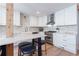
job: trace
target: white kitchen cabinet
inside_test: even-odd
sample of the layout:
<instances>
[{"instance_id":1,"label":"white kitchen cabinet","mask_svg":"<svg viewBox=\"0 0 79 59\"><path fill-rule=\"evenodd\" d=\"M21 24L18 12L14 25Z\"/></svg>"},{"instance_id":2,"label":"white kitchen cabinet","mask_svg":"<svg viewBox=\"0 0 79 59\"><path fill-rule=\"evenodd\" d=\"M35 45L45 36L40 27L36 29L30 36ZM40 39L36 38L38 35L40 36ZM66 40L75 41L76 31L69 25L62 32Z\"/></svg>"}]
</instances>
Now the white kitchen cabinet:
<instances>
[{"instance_id":1,"label":"white kitchen cabinet","mask_svg":"<svg viewBox=\"0 0 79 59\"><path fill-rule=\"evenodd\" d=\"M30 26L37 26L37 19L38 21L37 17L33 16L29 16L30 24Z\"/></svg>"},{"instance_id":2,"label":"white kitchen cabinet","mask_svg":"<svg viewBox=\"0 0 79 59\"><path fill-rule=\"evenodd\" d=\"M54 46L55 46L59 48L63 48L63 49L72 53L76 54L76 49L77 51L76 46L76 35L71 35L73 34L69 35L71 34L65 34L61 33L63 34L59 33L54 33L53 36L53 42Z\"/></svg>"},{"instance_id":3,"label":"white kitchen cabinet","mask_svg":"<svg viewBox=\"0 0 79 59\"><path fill-rule=\"evenodd\" d=\"M14 25L17 26L21 26L20 19L20 12L16 11L14 11L13 22Z\"/></svg>"},{"instance_id":4,"label":"white kitchen cabinet","mask_svg":"<svg viewBox=\"0 0 79 59\"><path fill-rule=\"evenodd\" d=\"M59 47L58 40L58 38L56 34L53 34L53 42L54 46Z\"/></svg>"},{"instance_id":5,"label":"white kitchen cabinet","mask_svg":"<svg viewBox=\"0 0 79 59\"><path fill-rule=\"evenodd\" d=\"M56 47L63 48L63 35L62 34L54 33L53 36L53 43Z\"/></svg>"},{"instance_id":6,"label":"white kitchen cabinet","mask_svg":"<svg viewBox=\"0 0 79 59\"><path fill-rule=\"evenodd\" d=\"M77 7L78 6L74 5L72 6L71 6L67 8L65 8L65 25L73 25L77 24Z\"/></svg>"},{"instance_id":7,"label":"white kitchen cabinet","mask_svg":"<svg viewBox=\"0 0 79 59\"><path fill-rule=\"evenodd\" d=\"M64 12L65 14L65 10L64 9L55 13L55 25L57 26L64 25L65 16Z\"/></svg>"},{"instance_id":8,"label":"white kitchen cabinet","mask_svg":"<svg viewBox=\"0 0 79 59\"><path fill-rule=\"evenodd\" d=\"M76 49L77 51L76 46L76 36L74 35L66 35L64 39L65 39L64 49L67 51L71 52L72 53L76 54Z\"/></svg>"},{"instance_id":9,"label":"white kitchen cabinet","mask_svg":"<svg viewBox=\"0 0 79 59\"><path fill-rule=\"evenodd\" d=\"M75 5L71 5L73 6L70 6L61 10L56 12L55 15L55 19L54 17L55 22L55 26L70 25L76 25L77 23L77 6Z\"/></svg>"},{"instance_id":10,"label":"white kitchen cabinet","mask_svg":"<svg viewBox=\"0 0 79 59\"><path fill-rule=\"evenodd\" d=\"M40 16L38 19L38 26L43 26L47 25L47 16Z\"/></svg>"},{"instance_id":11,"label":"white kitchen cabinet","mask_svg":"<svg viewBox=\"0 0 79 59\"><path fill-rule=\"evenodd\" d=\"M45 26L47 23L47 16L29 16L30 24L30 26Z\"/></svg>"}]
</instances>

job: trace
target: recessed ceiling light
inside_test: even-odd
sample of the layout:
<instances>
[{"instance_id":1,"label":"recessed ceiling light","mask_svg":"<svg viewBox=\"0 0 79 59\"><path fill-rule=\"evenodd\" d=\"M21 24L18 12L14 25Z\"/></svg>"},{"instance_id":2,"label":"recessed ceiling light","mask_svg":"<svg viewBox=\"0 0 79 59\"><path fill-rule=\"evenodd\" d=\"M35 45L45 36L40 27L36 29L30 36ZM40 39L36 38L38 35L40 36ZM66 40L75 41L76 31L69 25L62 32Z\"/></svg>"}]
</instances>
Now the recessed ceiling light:
<instances>
[{"instance_id":1,"label":"recessed ceiling light","mask_svg":"<svg viewBox=\"0 0 79 59\"><path fill-rule=\"evenodd\" d=\"M38 12L37 10L36 14L40 14L39 10Z\"/></svg>"}]
</instances>

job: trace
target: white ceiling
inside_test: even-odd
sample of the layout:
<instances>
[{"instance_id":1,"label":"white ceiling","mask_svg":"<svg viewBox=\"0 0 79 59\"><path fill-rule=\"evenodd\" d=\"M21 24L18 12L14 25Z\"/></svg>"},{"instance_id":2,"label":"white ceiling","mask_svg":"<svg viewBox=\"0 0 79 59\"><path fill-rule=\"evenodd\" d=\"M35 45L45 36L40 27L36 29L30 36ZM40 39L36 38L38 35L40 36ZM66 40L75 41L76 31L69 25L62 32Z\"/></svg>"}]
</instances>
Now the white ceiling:
<instances>
[{"instance_id":1,"label":"white ceiling","mask_svg":"<svg viewBox=\"0 0 79 59\"><path fill-rule=\"evenodd\" d=\"M28 15L37 15L36 12L39 11L40 11L40 15L47 15L52 13L56 13L55 12L67 7L73 5L75 3L14 3L14 9L21 12L22 13Z\"/></svg>"}]
</instances>

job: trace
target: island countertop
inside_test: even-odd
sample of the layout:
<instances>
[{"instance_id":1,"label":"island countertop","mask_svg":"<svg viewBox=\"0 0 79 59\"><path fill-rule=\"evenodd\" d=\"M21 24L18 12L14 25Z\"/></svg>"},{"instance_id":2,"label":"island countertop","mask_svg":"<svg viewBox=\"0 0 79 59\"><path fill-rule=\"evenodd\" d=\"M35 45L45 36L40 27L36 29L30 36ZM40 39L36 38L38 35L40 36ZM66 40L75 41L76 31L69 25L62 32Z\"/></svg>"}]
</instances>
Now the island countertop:
<instances>
[{"instance_id":1,"label":"island countertop","mask_svg":"<svg viewBox=\"0 0 79 59\"><path fill-rule=\"evenodd\" d=\"M3 38L3 35L0 39L0 46L3 45L5 45L18 42L21 41L26 41L34 39L34 38L45 37L46 35L41 34L43 35L37 34L33 34L27 33L29 34L25 33L18 33L14 34L12 37L8 37L4 36Z\"/></svg>"}]
</instances>

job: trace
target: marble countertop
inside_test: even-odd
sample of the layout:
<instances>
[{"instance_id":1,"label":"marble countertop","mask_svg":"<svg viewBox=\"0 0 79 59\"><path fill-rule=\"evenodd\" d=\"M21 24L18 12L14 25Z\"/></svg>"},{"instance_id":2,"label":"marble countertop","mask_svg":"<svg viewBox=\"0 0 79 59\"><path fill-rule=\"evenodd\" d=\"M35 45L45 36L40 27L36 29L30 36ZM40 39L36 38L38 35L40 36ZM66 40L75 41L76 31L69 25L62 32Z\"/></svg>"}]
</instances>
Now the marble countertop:
<instances>
[{"instance_id":1,"label":"marble countertop","mask_svg":"<svg viewBox=\"0 0 79 59\"><path fill-rule=\"evenodd\" d=\"M11 37L7 37L4 35L3 37L3 34L1 38L0 36L0 45L4 45L8 44L15 43L19 41L26 41L34 39L35 38L43 37L47 36L43 34L39 35L41 34L37 34L25 33L17 33L15 34Z\"/></svg>"},{"instance_id":2,"label":"marble countertop","mask_svg":"<svg viewBox=\"0 0 79 59\"><path fill-rule=\"evenodd\" d=\"M72 35L76 36L77 34L77 32L55 32L58 34L63 34L68 35Z\"/></svg>"}]
</instances>

